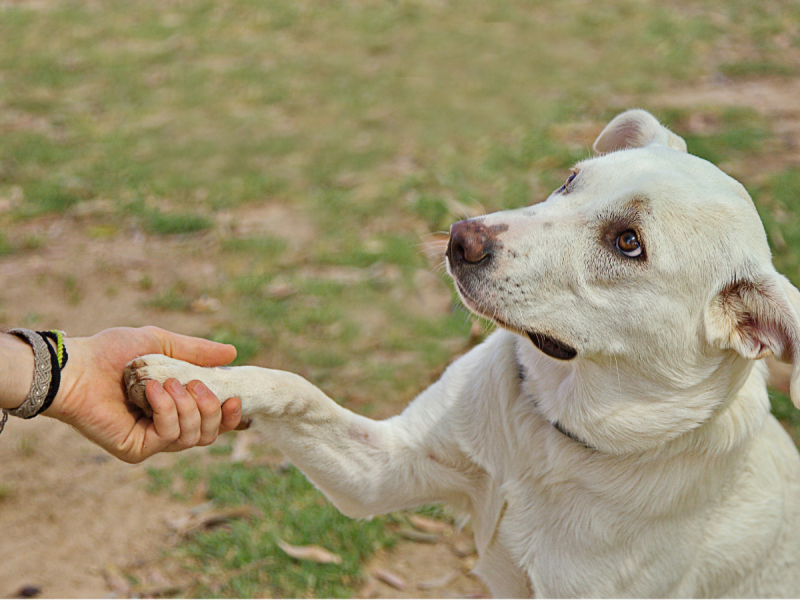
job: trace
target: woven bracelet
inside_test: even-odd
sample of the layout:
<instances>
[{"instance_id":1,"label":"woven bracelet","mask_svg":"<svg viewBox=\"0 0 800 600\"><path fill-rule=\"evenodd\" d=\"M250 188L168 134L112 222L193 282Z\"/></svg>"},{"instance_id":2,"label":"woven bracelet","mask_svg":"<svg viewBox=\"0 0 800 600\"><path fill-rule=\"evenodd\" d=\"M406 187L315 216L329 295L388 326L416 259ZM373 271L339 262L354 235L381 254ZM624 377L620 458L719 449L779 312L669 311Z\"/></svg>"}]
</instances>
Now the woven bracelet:
<instances>
[{"instance_id":1,"label":"woven bracelet","mask_svg":"<svg viewBox=\"0 0 800 600\"><path fill-rule=\"evenodd\" d=\"M0 433L9 414L21 418L28 419L38 415L50 407L59 389L61 380L61 371L66 364L68 357L64 343L64 333L56 330L43 332L37 332L25 329L14 329L7 332L24 340L32 347L34 354L34 374L30 392L24 402L18 408L11 410L4 410L0 425ZM47 341L52 340L55 348Z\"/></svg>"}]
</instances>

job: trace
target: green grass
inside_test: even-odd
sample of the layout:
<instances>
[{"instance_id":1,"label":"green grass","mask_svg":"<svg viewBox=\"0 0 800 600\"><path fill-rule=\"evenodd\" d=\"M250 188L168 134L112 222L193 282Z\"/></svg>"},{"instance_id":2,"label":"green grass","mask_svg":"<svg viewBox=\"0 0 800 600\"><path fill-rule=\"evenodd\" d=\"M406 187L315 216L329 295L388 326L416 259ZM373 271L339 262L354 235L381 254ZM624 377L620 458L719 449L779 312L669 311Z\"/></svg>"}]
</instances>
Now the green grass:
<instances>
[{"instance_id":1,"label":"green grass","mask_svg":"<svg viewBox=\"0 0 800 600\"><path fill-rule=\"evenodd\" d=\"M772 246L774 255L773 259L778 270L785 274L796 286L800 285L800 224L797 216L800 211L800 169L789 167L774 175L754 191L758 207Z\"/></svg>"},{"instance_id":2,"label":"green grass","mask_svg":"<svg viewBox=\"0 0 800 600\"><path fill-rule=\"evenodd\" d=\"M763 148L763 143L772 136L769 122L752 109L726 108L718 113L709 115L718 123L713 132L700 135L687 132L681 132L691 153L717 164L727 161L741 159L749 155L758 154Z\"/></svg>"},{"instance_id":3,"label":"green grass","mask_svg":"<svg viewBox=\"0 0 800 600\"><path fill-rule=\"evenodd\" d=\"M392 545L396 537L385 527L394 517L377 518L367 521L349 519L341 515L293 466L283 472L273 467L216 464L203 468L193 465L184 467L181 475L190 488L201 478L208 483L207 498L220 507L252 506L261 516L248 520L235 520L227 527L198 533L169 554L187 573L213 573L212 583L199 583L184 592L190 597L258 597L266 594L273 597L318 596L336 598L351 597L363 580L361 566L375 551ZM320 564L291 558L276 545L279 539L295 546L318 545L342 557L342 564ZM166 489L172 482L173 473L150 469L153 488Z\"/></svg>"},{"instance_id":4,"label":"green grass","mask_svg":"<svg viewBox=\"0 0 800 600\"><path fill-rule=\"evenodd\" d=\"M780 421L789 432L796 444L800 444L800 412L796 409L789 396L776 390L770 389L769 394L772 414Z\"/></svg>"},{"instance_id":5,"label":"green grass","mask_svg":"<svg viewBox=\"0 0 800 600\"><path fill-rule=\"evenodd\" d=\"M251 332L241 332L229 329L220 329L210 336L210 339L222 343L232 344L237 350L237 355L233 365L245 365L252 361L257 355L264 343L259 337Z\"/></svg>"},{"instance_id":6,"label":"green grass","mask_svg":"<svg viewBox=\"0 0 800 600\"><path fill-rule=\"evenodd\" d=\"M419 306L418 271L430 269L420 244L465 215L519 207L543 199L563 182L572 163L589 155L594 136L615 113L633 106L649 107L687 141L691 152L744 173L751 162L760 168L745 184L752 192L771 238L777 267L800 284L800 170L789 164L771 120L751 108L670 105L672 91L796 76L800 4L776 0L699 3L688 0L531 3L527 0L443 2L205 1L188 3L55 1L44 3L0 3L0 201L15 199L1 215L0 256L48 250L58 242L47 233L60 219L86 229L86 240L128 240L144 231L144 256L150 239L173 248L176 262L188 256L214 266L206 291L227 309L205 317L209 336L238 347L237 364L253 363L296 371L313 380L338 401L363 413L395 413L440 374L454 354L468 348L471 319L457 304L436 312ZM175 550L198 580L220 582L222 588L198 587L192 595L348 595L358 587L358 563L387 538L381 524L341 521L295 471L283 475L261 467L179 468L153 475L152 487L166 494L176 482L207 480L217 503L252 503L264 512L263 522L201 535ZM132 273L130 284L147 294L143 309L185 312L202 291L180 279L165 287L155 272ZM282 562L273 542L278 533L290 544L317 543L350 556L346 571ZM284 224L247 221L263 205L282 207L293 217ZM73 222L82 201L109 201L110 215ZM87 283L69 277L62 282L66 297L78 308ZM27 240L15 231L20 222L38 224ZM330 524L337 538L315 529L315 520ZM269 575L245 567L263 561Z\"/></svg>"},{"instance_id":7,"label":"green grass","mask_svg":"<svg viewBox=\"0 0 800 600\"><path fill-rule=\"evenodd\" d=\"M740 61L722 64L719 70L724 74L733 77L780 76L781 77L797 77L800 73L800 69L796 66L769 60L760 60L756 61Z\"/></svg>"},{"instance_id":8,"label":"green grass","mask_svg":"<svg viewBox=\"0 0 800 600\"><path fill-rule=\"evenodd\" d=\"M177 281L165 289L157 293L147 301L147 305L153 308L164 311L183 311L188 309L193 298L189 294L185 283L181 281Z\"/></svg>"},{"instance_id":9,"label":"green grass","mask_svg":"<svg viewBox=\"0 0 800 600\"><path fill-rule=\"evenodd\" d=\"M172 214L154 211L146 215L144 220L145 228L148 232L160 235L167 235L192 233L204 230L210 228L212 224L209 218L199 215L183 213Z\"/></svg>"}]
</instances>

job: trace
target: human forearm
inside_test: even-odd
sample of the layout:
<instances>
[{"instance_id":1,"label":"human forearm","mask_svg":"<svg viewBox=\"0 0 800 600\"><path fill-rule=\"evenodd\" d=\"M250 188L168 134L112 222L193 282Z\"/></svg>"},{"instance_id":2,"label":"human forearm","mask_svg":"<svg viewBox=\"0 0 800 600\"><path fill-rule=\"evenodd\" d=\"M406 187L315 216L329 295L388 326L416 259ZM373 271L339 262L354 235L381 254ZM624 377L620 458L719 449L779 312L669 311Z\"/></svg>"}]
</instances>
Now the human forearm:
<instances>
[{"instance_id":1,"label":"human forearm","mask_svg":"<svg viewBox=\"0 0 800 600\"><path fill-rule=\"evenodd\" d=\"M24 402L30 391L33 379L34 365L34 356L30 345L12 334L0 333L0 408L11 410L17 408Z\"/></svg>"}]
</instances>

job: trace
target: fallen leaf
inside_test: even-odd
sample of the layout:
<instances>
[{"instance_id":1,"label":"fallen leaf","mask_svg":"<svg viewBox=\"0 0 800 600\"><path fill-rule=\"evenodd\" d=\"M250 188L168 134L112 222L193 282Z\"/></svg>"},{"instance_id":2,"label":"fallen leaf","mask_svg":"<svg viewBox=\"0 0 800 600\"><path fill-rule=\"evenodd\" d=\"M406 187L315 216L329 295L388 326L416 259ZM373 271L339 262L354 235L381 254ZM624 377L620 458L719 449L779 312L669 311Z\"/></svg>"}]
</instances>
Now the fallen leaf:
<instances>
[{"instance_id":1,"label":"fallen leaf","mask_svg":"<svg viewBox=\"0 0 800 600\"><path fill-rule=\"evenodd\" d=\"M181 539L200 529L213 527L238 518L251 518L260 514L258 510L251 506L246 506L218 509L214 508L213 503L209 502L195 507L187 514L178 517L167 522L169 526L176 530L176 538Z\"/></svg>"},{"instance_id":2,"label":"fallen leaf","mask_svg":"<svg viewBox=\"0 0 800 600\"><path fill-rule=\"evenodd\" d=\"M208 492L209 491L207 483L204 481L200 481L195 487L191 500L192 504L199 504L207 500Z\"/></svg>"},{"instance_id":3,"label":"fallen leaf","mask_svg":"<svg viewBox=\"0 0 800 600\"><path fill-rule=\"evenodd\" d=\"M41 594L42 590L38 586L32 585L27 585L18 589L15 593L10 596L12 598L34 598Z\"/></svg>"},{"instance_id":4,"label":"fallen leaf","mask_svg":"<svg viewBox=\"0 0 800 600\"><path fill-rule=\"evenodd\" d=\"M452 550L455 555L460 558L465 558L474 555L476 552L476 548L474 544L470 541L457 541L452 544Z\"/></svg>"},{"instance_id":5,"label":"fallen leaf","mask_svg":"<svg viewBox=\"0 0 800 600\"><path fill-rule=\"evenodd\" d=\"M366 582L359 591L356 597L358 598L365 599L378 598L380 592L378 587L377 580L373 577L368 577Z\"/></svg>"},{"instance_id":6,"label":"fallen leaf","mask_svg":"<svg viewBox=\"0 0 800 600\"><path fill-rule=\"evenodd\" d=\"M378 568L373 571L373 575L379 580L398 590L404 590L407 586L406 582L398 575L387 570Z\"/></svg>"},{"instance_id":7,"label":"fallen leaf","mask_svg":"<svg viewBox=\"0 0 800 600\"><path fill-rule=\"evenodd\" d=\"M409 515L408 519L412 526L419 530L429 533L433 533L440 534L445 532L451 527L448 523L419 515L411 514L413 515Z\"/></svg>"},{"instance_id":8,"label":"fallen leaf","mask_svg":"<svg viewBox=\"0 0 800 600\"><path fill-rule=\"evenodd\" d=\"M341 564L343 559L339 556L319 546L310 545L308 546L293 546L281 540L279 538L276 542L283 552L293 558L300 560L305 560L325 564Z\"/></svg>"},{"instance_id":9,"label":"fallen leaf","mask_svg":"<svg viewBox=\"0 0 800 600\"><path fill-rule=\"evenodd\" d=\"M290 283L282 281L276 281L264 287L263 290L264 295L268 298L281 299L289 297L297 293L297 289Z\"/></svg>"},{"instance_id":10,"label":"fallen leaf","mask_svg":"<svg viewBox=\"0 0 800 600\"><path fill-rule=\"evenodd\" d=\"M157 585L146 587L137 587L134 593L135 594L129 597L149 598L158 598L175 595L181 593L189 587L188 585L172 584Z\"/></svg>"},{"instance_id":11,"label":"fallen leaf","mask_svg":"<svg viewBox=\"0 0 800 600\"><path fill-rule=\"evenodd\" d=\"M421 532L410 528L402 528L398 531L398 535L403 538L422 543L437 543L441 537L435 534Z\"/></svg>"},{"instance_id":12,"label":"fallen leaf","mask_svg":"<svg viewBox=\"0 0 800 600\"><path fill-rule=\"evenodd\" d=\"M190 307L193 312L198 313L211 313L219 311L221 304L217 298L210 297L204 294L201 297L191 302Z\"/></svg>"},{"instance_id":13,"label":"fallen leaf","mask_svg":"<svg viewBox=\"0 0 800 600\"><path fill-rule=\"evenodd\" d=\"M118 597L129 598L132 594L132 588L127 579L119 568L114 564L107 564L103 570L103 576L110 590Z\"/></svg>"},{"instance_id":14,"label":"fallen leaf","mask_svg":"<svg viewBox=\"0 0 800 600\"><path fill-rule=\"evenodd\" d=\"M434 589L440 588L446 586L455 579L458 573L456 571L452 571L440 577L425 581L417 582L417 588L421 590Z\"/></svg>"}]
</instances>

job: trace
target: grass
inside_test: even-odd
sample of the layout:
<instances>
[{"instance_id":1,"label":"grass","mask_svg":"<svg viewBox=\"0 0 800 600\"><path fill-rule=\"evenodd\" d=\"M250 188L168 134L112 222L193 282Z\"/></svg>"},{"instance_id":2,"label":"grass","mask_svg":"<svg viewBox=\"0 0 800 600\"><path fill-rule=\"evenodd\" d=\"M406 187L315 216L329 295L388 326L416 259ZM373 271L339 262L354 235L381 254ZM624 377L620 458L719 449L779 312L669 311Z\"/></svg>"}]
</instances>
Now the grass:
<instances>
[{"instance_id":1,"label":"grass","mask_svg":"<svg viewBox=\"0 0 800 600\"><path fill-rule=\"evenodd\" d=\"M672 92L716 82L789 78L796 74L800 4L776 0L699 3L693 0L530 3L526 1L435 3L407 0L347 3L228 0L186 3L53 1L48 3L0 3L0 189L1 257L40 250L53 242L41 233L20 238L18 225L72 219L81 202L103 200L112 207L102 219L85 217L86 241L118 240L125 245L136 234L173 248L176 262L188 257L211 264L215 275L201 286L181 279L163 288L153 273L131 273L132 281L109 282L107 290L137 287L162 322L188 310L200 286L227 309L206 317L207 335L238 347L238 362L293 370L311 379L336 400L360 412L382 416L394 413L439 375L453 355L469 348L471 320L452 300L446 284L418 277L431 268L421 244L463 216L517 207L543 199L566 178L570 164L587 156L601 126L625 107L651 107L686 140L692 152L747 176L750 162L765 166L743 182L752 193L769 232L778 268L798 284L800 260L800 172L786 161L792 150L781 145L772 122L754 109L670 104ZM153 489L167 492L177 480L207 480L215 502L259 505L265 516L249 535L239 525L196 538L176 550L202 584L193 595L352 595L360 580L356 566L387 539L380 523L341 523L296 473L282 474L260 467L177 469L153 475ZM348 570L310 569L281 561L273 541L279 533L288 543L328 543L349 556ZM283 208L294 219L278 225L250 216L265 204ZM64 295L77 311L88 283L64 278ZM316 518L331 525L339 537L328 539L313 529ZM270 576L241 571L249 561L262 561Z\"/></svg>"},{"instance_id":2,"label":"grass","mask_svg":"<svg viewBox=\"0 0 800 600\"><path fill-rule=\"evenodd\" d=\"M190 597L251 597L267 594L273 597L320 596L334 598L351 597L363 578L361 565L374 551L392 546L396 539L386 525L394 520L392 516L356 522L343 516L293 466L283 471L274 467L215 464L204 467L194 464L183 466L180 475L191 489L200 479L207 484L206 497L219 507L251 506L261 515L247 521L233 521L229 527L197 533L168 556L189 574L212 573L214 578L199 577L197 584L184 591ZM277 546L278 539L295 546L319 545L343 558L341 564L321 564L293 559ZM150 469L151 489L167 491L178 474L170 471Z\"/></svg>"},{"instance_id":3,"label":"grass","mask_svg":"<svg viewBox=\"0 0 800 600\"><path fill-rule=\"evenodd\" d=\"M146 215L144 220L145 228L148 232L160 235L185 234L197 232L210 228L212 223L208 218L201 215L181 213L173 214L154 211Z\"/></svg>"},{"instance_id":4,"label":"grass","mask_svg":"<svg viewBox=\"0 0 800 600\"><path fill-rule=\"evenodd\" d=\"M14 490L11 486L4 484L0 484L0 504L9 499L14 495Z\"/></svg>"},{"instance_id":5,"label":"grass","mask_svg":"<svg viewBox=\"0 0 800 600\"><path fill-rule=\"evenodd\" d=\"M188 309L193 298L188 292L186 283L181 281L176 281L167 288L157 293L148 301L148 305L153 308L163 311L183 311Z\"/></svg>"},{"instance_id":6,"label":"grass","mask_svg":"<svg viewBox=\"0 0 800 600\"><path fill-rule=\"evenodd\" d=\"M789 278L796 286L800 285L800 226L796 217L800 208L800 168L788 167L767 179L767 181L755 190L758 206L774 252L774 262L777 268Z\"/></svg>"},{"instance_id":7,"label":"grass","mask_svg":"<svg viewBox=\"0 0 800 600\"><path fill-rule=\"evenodd\" d=\"M794 440L796 444L800 444L800 412L794 406L789 396L778 391L770 389L770 396L771 412L784 426L788 431Z\"/></svg>"}]
</instances>

